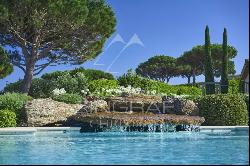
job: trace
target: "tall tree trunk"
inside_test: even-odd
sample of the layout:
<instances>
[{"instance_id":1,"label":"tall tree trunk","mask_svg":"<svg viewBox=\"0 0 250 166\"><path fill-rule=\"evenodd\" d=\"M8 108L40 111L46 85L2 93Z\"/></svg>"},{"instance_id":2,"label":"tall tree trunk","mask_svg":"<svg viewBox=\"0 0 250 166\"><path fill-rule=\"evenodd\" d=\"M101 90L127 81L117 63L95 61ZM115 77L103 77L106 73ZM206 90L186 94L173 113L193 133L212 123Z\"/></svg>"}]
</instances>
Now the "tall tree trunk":
<instances>
[{"instance_id":1,"label":"tall tree trunk","mask_svg":"<svg viewBox=\"0 0 250 166\"><path fill-rule=\"evenodd\" d=\"M194 68L192 71L193 83L194 85L196 82L196 72Z\"/></svg>"},{"instance_id":2,"label":"tall tree trunk","mask_svg":"<svg viewBox=\"0 0 250 166\"><path fill-rule=\"evenodd\" d=\"M22 87L21 91L24 93L28 93L32 82L33 76L33 74L35 63L32 59L30 59L26 61L26 68L25 75L23 80Z\"/></svg>"},{"instance_id":3,"label":"tall tree trunk","mask_svg":"<svg viewBox=\"0 0 250 166\"><path fill-rule=\"evenodd\" d=\"M226 28L224 28L223 37L223 50L222 63L222 67L221 82L221 93L226 93L224 94L228 93L228 57L227 42L227 32Z\"/></svg>"},{"instance_id":4,"label":"tall tree trunk","mask_svg":"<svg viewBox=\"0 0 250 166\"><path fill-rule=\"evenodd\" d=\"M188 84L190 84L190 82L191 76L187 76L188 80Z\"/></svg>"},{"instance_id":5,"label":"tall tree trunk","mask_svg":"<svg viewBox=\"0 0 250 166\"><path fill-rule=\"evenodd\" d=\"M167 83L169 83L170 78L168 76L167 79Z\"/></svg>"}]
</instances>

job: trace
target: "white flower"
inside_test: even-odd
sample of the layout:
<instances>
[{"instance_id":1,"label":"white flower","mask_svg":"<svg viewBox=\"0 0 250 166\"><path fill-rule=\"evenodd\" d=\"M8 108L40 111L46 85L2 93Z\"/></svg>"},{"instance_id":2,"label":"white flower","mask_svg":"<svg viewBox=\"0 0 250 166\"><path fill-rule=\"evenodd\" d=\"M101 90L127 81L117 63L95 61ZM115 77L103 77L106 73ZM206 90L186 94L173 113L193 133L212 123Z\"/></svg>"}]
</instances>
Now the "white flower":
<instances>
[{"instance_id":1,"label":"white flower","mask_svg":"<svg viewBox=\"0 0 250 166\"><path fill-rule=\"evenodd\" d=\"M60 95L66 93L65 89L64 88L60 89L57 88L52 91L54 95Z\"/></svg>"}]
</instances>

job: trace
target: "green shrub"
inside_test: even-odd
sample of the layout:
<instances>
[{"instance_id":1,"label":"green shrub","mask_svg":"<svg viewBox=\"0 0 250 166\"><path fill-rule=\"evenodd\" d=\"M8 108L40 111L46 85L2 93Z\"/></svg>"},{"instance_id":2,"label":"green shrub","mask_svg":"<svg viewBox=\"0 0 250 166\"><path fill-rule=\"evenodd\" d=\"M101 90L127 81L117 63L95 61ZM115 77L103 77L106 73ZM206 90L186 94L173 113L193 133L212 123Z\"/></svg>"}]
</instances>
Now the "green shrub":
<instances>
[{"instance_id":1,"label":"green shrub","mask_svg":"<svg viewBox=\"0 0 250 166\"><path fill-rule=\"evenodd\" d=\"M57 87L57 85L56 81L52 80L51 81L39 78L36 78L32 80L32 83L29 91L29 95L33 97L34 98L46 98L51 96L52 95L52 91Z\"/></svg>"},{"instance_id":2,"label":"green shrub","mask_svg":"<svg viewBox=\"0 0 250 166\"><path fill-rule=\"evenodd\" d=\"M110 89L117 88L118 86L118 82L115 80L100 79L98 80L94 80L89 83L89 87L88 87L91 93L98 91L102 91L103 87L105 89Z\"/></svg>"},{"instance_id":3,"label":"green shrub","mask_svg":"<svg viewBox=\"0 0 250 166\"><path fill-rule=\"evenodd\" d=\"M200 95L202 94L202 90L201 89L194 86L174 85L169 85L166 83L149 79L142 77L139 76L135 73L130 70L129 70L127 74L125 74L118 78L119 84L120 86L124 86L126 87L129 85L136 88L140 87L142 89L146 91L151 91L155 90L157 93L158 94L169 94L167 95L175 94L182 95L180 94L193 95Z\"/></svg>"},{"instance_id":4,"label":"green shrub","mask_svg":"<svg viewBox=\"0 0 250 166\"><path fill-rule=\"evenodd\" d=\"M88 80L92 81L93 80L104 79L113 80L115 79L113 75L109 73L104 72L104 71L92 69L87 69L80 68L70 71L70 73L79 72L81 72L85 74L85 75L88 79Z\"/></svg>"},{"instance_id":5,"label":"green shrub","mask_svg":"<svg viewBox=\"0 0 250 166\"><path fill-rule=\"evenodd\" d=\"M75 94L65 93L66 94L57 95L53 95L52 98L53 100L66 103L71 104L80 104L82 102L82 98L79 94Z\"/></svg>"},{"instance_id":6,"label":"green shrub","mask_svg":"<svg viewBox=\"0 0 250 166\"><path fill-rule=\"evenodd\" d=\"M67 93L75 93L80 94L81 90L85 90L87 87L88 86L87 79L83 73L77 73L74 75L70 75L69 73L58 77L55 82L56 82L57 86L55 87L60 89L63 88L65 89Z\"/></svg>"},{"instance_id":7,"label":"green shrub","mask_svg":"<svg viewBox=\"0 0 250 166\"><path fill-rule=\"evenodd\" d=\"M32 99L31 97L24 94L14 93L5 93L4 95L0 95L0 110L5 109L6 109L14 111L18 111L23 108L24 105L27 101Z\"/></svg>"},{"instance_id":8,"label":"green shrub","mask_svg":"<svg viewBox=\"0 0 250 166\"><path fill-rule=\"evenodd\" d=\"M205 121L203 125L220 126L226 126L243 125L247 125L248 123L248 115L247 108L246 104L242 95L232 94L224 95L220 94L222 95L209 95L201 97L198 99L200 115L201 116L205 118Z\"/></svg>"},{"instance_id":9,"label":"green shrub","mask_svg":"<svg viewBox=\"0 0 250 166\"><path fill-rule=\"evenodd\" d=\"M93 80L102 79L102 78L105 79L113 80L115 79L112 74L104 72L104 71L92 69L77 68L73 70L59 71L54 72L50 73L47 73L41 76L41 78L49 80L56 79L61 76L63 76L69 74L72 76L76 75L77 73L81 73L85 75L87 79L91 81Z\"/></svg>"},{"instance_id":10,"label":"green shrub","mask_svg":"<svg viewBox=\"0 0 250 166\"><path fill-rule=\"evenodd\" d=\"M30 88L29 95L33 97L34 98L45 98L51 96L52 92L56 87L56 82L51 80L52 81L38 78L36 78L32 80L32 83ZM23 80L20 80L14 83L7 84L4 89L4 92L19 93L21 93L21 87Z\"/></svg>"},{"instance_id":11,"label":"green shrub","mask_svg":"<svg viewBox=\"0 0 250 166\"><path fill-rule=\"evenodd\" d=\"M230 80L229 79L229 84L228 93L231 94L236 94L240 92L240 79L236 79L234 78Z\"/></svg>"},{"instance_id":12,"label":"green shrub","mask_svg":"<svg viewBox=\"0 0 250 166\"><path fill-rule=\"evenodd\" d=\"M23 111L21 111L23 107L27 101L32 99L33 98L24 94L14 93L5 93L4 95L0 95L0 110L10 110L16 113L17 121L18 124L22 122L24 120L25 116Z\"/></svg>"},{"instance_id":13,"label":"green shrub","mask_svg":"<svg viewBox=\"0 0 250 166\"><path fill-rule=\"evenodd\" d=\"M16 116L15 112L8 110L0 110L0 128L7 127L16 127Z\"/></svg>"},{"instance_id":14,"label":"green shrub","mask_svg":"<svg viewBox=\"0 0 250 166\"><path fill-rule=\"evenodd\" d=\"M7 84L4 89L3 91L6 92L16 93L20 93L21 91L22 80L19 80L19 81L12 83Z\"/></svg>"},{"instance_id":15,"label":"green shrub","mask_svg":"<svg viewBox=\"0 0 250 166\"><path fill-rule=\"evenodd\" d=\"M194 86L175 86L176 90L177 88L176 93L178 95L184 95L182 94L189 95L202 95L202 91L201 89Z\"/></svg>"},{"instance_id":16,"label":"green shrub","mask_svg":"<svg viewBox=\"0 0 250 166\"><path fill-rule=\"evenodd\" d=\"M43 79L49 80L56 79L60 76L62 76L69 73L68 71L54 71L56 72L46 73L41 76L42 80Z\"/></svg>"},{"instance_id":17,"label":"green shrub","mask_svg":"<svg viewBox=\"0 0 250 166\"><path fill-rule=\"evenodd\" d=\"M130 85L135 88L141 87L142 88L143 88L142 81L144 79L131 70L129 70L128 73L124 74L118 78L118 81L120 86L123 86L128 87L126 86Z\"/></svg>"},{"instance_id":18,"label":"green shrub","mask_svg":"<svg viewBox=\"0 0 250 166\"><path fill-rule=\"evenodd\" d=\"M29 93L29 95L33 97L34 98L45 98L53 96L52 91L57 88L59 89L63 88L65 89L67 93L74 93L81 94L81 90L86 90L88 85L88 81L84 74L82 73L75 73L75 75L71 75L68 73L61 75L57 73L61 72L55 72L55 80L54 78L49 80L50 79L37 78L33 79L32 82ZM5 87L4 92L20 92L20 88L21 86L22 80L18 81L19 82L9 84Z\"/></svg>"},{"instance_id":19,"label":"green shrub","mask_svg":"<svg viewBox=\"0 0 250 166\"><path fill-rule=\"evenodd\" d=\"M249 95L247 94L242 94L242 96L247 106L248 114L249 112Z\"/></svg>"}]
</instances>

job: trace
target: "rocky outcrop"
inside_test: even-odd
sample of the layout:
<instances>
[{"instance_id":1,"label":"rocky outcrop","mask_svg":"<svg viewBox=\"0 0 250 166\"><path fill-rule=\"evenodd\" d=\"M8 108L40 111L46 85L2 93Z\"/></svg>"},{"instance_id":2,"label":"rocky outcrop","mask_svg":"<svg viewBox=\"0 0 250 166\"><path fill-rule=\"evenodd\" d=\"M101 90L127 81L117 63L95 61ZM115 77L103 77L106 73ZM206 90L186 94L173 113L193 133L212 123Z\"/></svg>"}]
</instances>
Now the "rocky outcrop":
<instances>
[{"instance_id":1,"label":"rocky outcrop","mask_svg":"<svg viewBox=\"0 0 250 166\"><path fill-rule=\"evenodd\" d=\"M140 124L140 125L144 123L150 124L154 122L157 123L178 123L176 124L197 123L199 124L203 121L197 117L189 117L188 115L194 116L198 116L198 107L193 101L189 100L166 96L162 98L159 96L145 96L139 95L137 96L115 97L108 98L107 101L96 99L91 100L87 100L82 104L68 104L61 102L55 101L49 98L45 99L35 99L26 103L23 114L25 115L25 126L54 126L58 125L73 126L76 121L78 126L79 125L78 121L82 122L90 120L92 121L97 117L96 121L101 118L109 120L121 120L125 124L130 124L130 122L134 122ZM176 117L169 114L181 115L185 116ZM167 111L163 111L164 108ZM101 116L106 115L103 117Z\"/></svg>"},{"instance_id":2,"label":"rocky outcrop","mask_svg":"<svg viewBox=\"0 0 250 166\"><path fill-rule=\"evenodd\" d=\"M199 114L199 110L197 104L191 100L180 98L178 98L170 96L163 96L162 98L163 106L164 104L167 108L165 112L169 114L183 115L198 116Z\"/></svg>"},{"instance_id":3,"label":"rocky outcrop","mask_svg":"<svg viewBox=\"0 0 250 166\"><path fill-rule=\"evenodd\" d=\"M127 112L150 112L158 114L168 114L185 115L198 116L199 110L198 111L198 106L191 100L184 99L171 96L163 96L162 98L159 96L146 96L140 95L142 96L138 96L116 97L112 97L107 99L110 111Z\"/></svg>"},{"instance_id":4,"label":"rocky outcrop","mask_svg":"<svg viewBox=\"0 0 250 166\"><path fill-rule=\"evenodd\" d=\"M77 121L88 122L92 122L90 123L94 124L115 125L131 125L162 124L168 123L173 124L198 124L198 125L204 122L204 118L202 117L197 116L193 116L166 114L162 114L144 113L140 113L132 112L134 113L118 112L103 112L101 113L95 113L85 114L77 113L78 116L75 117Z\"/></svg>"},{"instance_id":5,"label":"rocky outcrop","mask_svg":"<svg viewBox=\"0 0 250 166\"><path fill-rule=\"evenodd\" d=\"M81 110L81 112L89 112L87 113L105 112L109 110L109 108L107 102L103 100L95 100L91 101L92 100L88 101L85 101L84 105Z\"/></svg>"},{"instance_id":6,"label":"rocky outcrop","mask_svg":"<svg viewBox=\"0 0 250 166\"><path fill-rule=\"evenodd\" d=\"M135 96L117 97L111 97L106 100L108 103L110 111L127 112L131 111L138 112L153 112L157 113L158 112L157 108L159 108L160 104L161 102L162 104L162 100L160 96L153 96L137 95L133 95Z\"/></svg>"},{"instance_id":7,"label":"rocky outcrop","mask_svg":"<svg viewBox=\"0 0 250 166\"><path fill-rule=\"evenodd\" d=\"M66 122L68 118L77 113L83 106L82 104L67 104L62 102L58 102L51 99L34 99L34 100L27 102L24 109L26 118L26 126L47 126L51 125L53 126L57 124L55 123L62 123Z\"/></svg>"},{"instance_id":8,"label":"rocky outcrop","mask_svg":"<svg viewBox=\"0 0 250 166\"><path fill-rule=\"evenodd\" d=\"M184 115L197 116L199 114L199 110L197 105L192 100L180 99L178 99L178 98L174 100L174 102L175 114L180 115Z\"/></svg>"}]
</instances>

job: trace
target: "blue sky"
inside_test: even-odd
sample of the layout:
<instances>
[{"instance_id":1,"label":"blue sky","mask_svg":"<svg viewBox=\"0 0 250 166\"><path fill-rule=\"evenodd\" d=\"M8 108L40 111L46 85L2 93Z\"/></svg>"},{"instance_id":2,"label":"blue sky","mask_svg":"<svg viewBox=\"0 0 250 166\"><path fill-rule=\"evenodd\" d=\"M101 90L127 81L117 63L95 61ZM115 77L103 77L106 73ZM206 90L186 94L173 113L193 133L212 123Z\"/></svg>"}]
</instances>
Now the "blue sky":
<instances>
[{"instance_id":1,"label":"blue sky","mask_svg":"<svg viewBox=\"0 0 250 166\"><path fill-rule=\"evenodd\" d=\"M87 62L80 66L87 68L93 68L111 72L116 76L123 74L130 68L135 69L140 63L145 61L152 56L161 54L176 57L180 56L185 51L190 49L196 45L204 44L204 34L205 26L208 25L210 29L210 37L212 43L222 43L222 38L223 28L226 27L228 32L228 44L234 46L238 51L238 55L234 58L237 74L241 72L245 59L249 57L249 1L247 0L135 0L107 0L107 2L114 10L117 20L116 30L113 34L107 41L104 47L104 51L94 60ZM0 90L4 87L7 82L14 82L23 76L22 71L16 68L14 72L3 80L0 80ZM64 66L49 67L41 74L58 70L63 70L72 69L79 66L62 65ZM181 78L172 78L169 84L175 84L186 83L188 80ZM204 81L204 76L199 76L196 81ZM111 41L119 41L114 43L110 45ZM120 34L120 40L113 40L118 38Z\"/></svg>"}]
</instances>

